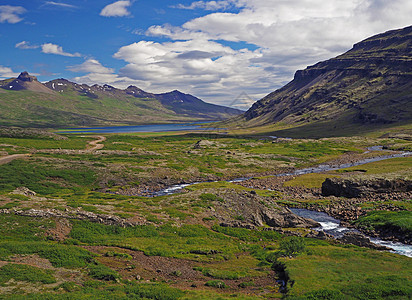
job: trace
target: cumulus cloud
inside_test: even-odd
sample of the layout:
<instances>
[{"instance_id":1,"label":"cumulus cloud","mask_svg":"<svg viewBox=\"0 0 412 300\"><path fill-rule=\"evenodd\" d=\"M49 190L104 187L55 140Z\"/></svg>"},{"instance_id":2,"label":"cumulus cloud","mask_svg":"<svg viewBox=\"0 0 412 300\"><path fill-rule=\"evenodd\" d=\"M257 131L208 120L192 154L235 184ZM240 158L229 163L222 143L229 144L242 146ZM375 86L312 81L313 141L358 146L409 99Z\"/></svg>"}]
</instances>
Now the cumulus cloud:
<instances>
[{"instance_id":1,"label":"cumulus cloud","mask_svg":"<svg viewBox=\"0 0 412 300\"><path fill-rule=\"evenodd\" d=\"M19 16L27 11L26 10L26 9L20 6L1 5L3 6L0 6L0 23L9 23L14 24L19 22L23 19Z\"/></svg>"},{"instance_id":2,"label":"cumulus cloud","mask_svg":"<svg viewBox=\"0 0 412 300\"><path fill-rule=\"evenodd\" d=\"M69 65L68 70L75 72L95 73L104 74L110 74L114 72L114 70L110 68L104 67L98 60L94 59L87 59L85 62L79 65L70 66Z\"/></svg>"},{"instance_id":3,"label":"cumulus cloud","mask_svg":"<svg viewBox=\"0 0 412 300\"><path fill-rule=\"evenodd\" d=\"M120 17L129 16L130 12L128 11L128 7L130 7L132 3L128 0L121 0L123 1L118 1L108 5L104 7L100 13L101 16L110 17Z\"/></svg>"},{"instance_id":4,"label":"cumulus cloud","mask_svg":"<svg viewBox=\"0 0 412 300\"><path fill-rule=\"evenodd\" d=\"M36 49L40 47L41 46L35 45L30 44L30 42L24 41L23 41L18 43L14 46L17 48L22 49Z\"/></svg>"},{"instance_id":5,"label":"cumulus cloud","mask_svg":"<svg viewBox=\"0 0 412 300\"><path fill-rule=\"evenodd\" d=\"M155 89L161 88L163 79L166 86L184 87L187 91L209 101L229 104L243 94L256 100L291 80L295 71L318 62L335 56L350 49L353 44L374 34L411 25L412 5L411 0L328 0L230 0L226 1L195 1L188 5L179 5L175 8L223 10L231 6L238 8L238 12L215 12L190 20L177 28L167 24L151 26L145 33L149 36L162 37L171 41L160 43L143 41L122 47L113 57L125 60L128 64L120 70L121 74L128 77L151 81L151 86Z\"/></svg>"},{"instance_id":6,"label":"cumulus cloud","mask_svg":"<svg viewBox=\"0 0 412 300\"><path fill-rule=\"evenodd\" d=\"M222 0L224 1L198 1L194 2L189 5L179 4L175 6L172 6L175 8L192 10L197 9L201 9L210 11L225 10L235 5L236 1L226 0Z\"/></svg>"},{"instance_id":7,"label":"cumulus cloud","mask_svg":"<svg viewBox=\"0 0 412 300\"><path fill-rule=\"evenodd\" d=\"M77 53L72 53L64 52L62 47L55 44L50 43L46 43L41 45L42 52L48 54L53 54L65 56L70 57L81 57L81 54L76 52Z\"/></svg>"},{"instance_id":8,"label":"cumulus cloud","mask_svg":"<svg viewBox=\"0 0 412 300\"><path fill-rule=\"evenodd\" d=\"M20 74L18 73L14 72L11 68L0 65L0 79L2 79L16 77Z\"/></svg>"},{"instance_id":9,"label":"cumulus cloud","mask_svg":"<svg viewBox=\"0 0 412 300\"><path fill-rule=\"evenodd\" d=\"M122 77L115 73L114 69L103 66L97 59L90 58L81 64L67 67L67 69L73 72L88 73L85 75L72 78L73 81L90 85L99 84L108 84L113 85L119 88L125 88L130 85L135 84L143 84L139 86L148 86L141 82L124 77Z\"/></svg>"}]
</instances>

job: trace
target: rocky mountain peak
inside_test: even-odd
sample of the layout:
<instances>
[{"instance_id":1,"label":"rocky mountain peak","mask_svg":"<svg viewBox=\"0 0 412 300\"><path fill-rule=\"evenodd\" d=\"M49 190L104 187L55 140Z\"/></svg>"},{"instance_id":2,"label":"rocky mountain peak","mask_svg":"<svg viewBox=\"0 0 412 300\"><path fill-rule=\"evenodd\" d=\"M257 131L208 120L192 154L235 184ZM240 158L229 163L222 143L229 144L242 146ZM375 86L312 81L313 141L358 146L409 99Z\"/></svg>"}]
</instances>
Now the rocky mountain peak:
<instances>
[{"instance_id":1,"label":"rocky mountain peak","mask_svg":"<svg viewBox=\"0 0 412 300\"><path fill-rule=\"evenodd\" d=\"M19 75L17 79L22 80L20 81L30 82L37 81L37 78L34 76L28 75L30 74L26 71L23 72Z\"/></svg>"}]
</instances>

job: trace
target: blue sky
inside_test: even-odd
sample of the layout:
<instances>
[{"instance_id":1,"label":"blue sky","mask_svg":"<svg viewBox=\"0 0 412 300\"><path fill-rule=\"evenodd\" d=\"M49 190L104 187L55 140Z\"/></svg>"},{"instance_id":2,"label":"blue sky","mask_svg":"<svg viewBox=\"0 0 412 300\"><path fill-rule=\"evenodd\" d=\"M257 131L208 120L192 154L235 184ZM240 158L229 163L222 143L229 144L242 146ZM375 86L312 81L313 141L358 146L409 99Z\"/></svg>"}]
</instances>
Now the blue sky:
<instances>
[{"instance_id":1,"label":"blue sky","mask_svg":"<svg viewBox=\"0 0 412 300\"><path fill-rule=\"evenodd\" d=\"M43 0L7 1L0 0L0 78L12 77L25 70L36 75L41 82L61 77L81 83L94 84L110 84L120 88L135 85L149 92L159 93L177 89L194 95L208 102L247 108L255 101L291 80L296 70L337 55L351 48L354 43L374 34L411 25L412 0L220 0L216 1L160 0L123 0L119 1L63 0L47 1Z\"/></svg>"}]
</instances>

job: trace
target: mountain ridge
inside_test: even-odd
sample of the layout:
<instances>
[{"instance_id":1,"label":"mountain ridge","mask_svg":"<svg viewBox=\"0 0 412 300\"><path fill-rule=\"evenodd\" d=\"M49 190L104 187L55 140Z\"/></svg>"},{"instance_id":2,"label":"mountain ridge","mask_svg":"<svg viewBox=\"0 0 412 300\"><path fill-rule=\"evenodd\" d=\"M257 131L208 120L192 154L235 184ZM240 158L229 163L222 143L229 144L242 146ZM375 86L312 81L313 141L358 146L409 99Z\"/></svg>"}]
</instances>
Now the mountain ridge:
<instances>
[{"instance_id":1,"label":"mountain ridge","mask_svg":"<svg viewBox=\"0 0 412 300\"><path fill-rule=\"evenodd\" d=\"M23 72L16 78L12 78L0 81L0 125L9 126L13 125L51 127L116 125L132 125L152 123L161 123L222 120L243 113L240 110L208 103L196 97L176 90L168 93L158 94L148 93L137 87L132 85L124 89L119 89L107 84L101 85L89 85L75 83L63 78L55 79L41 84L35 76L31 76L27 72Z\"/></svg>"},{"instance_id":2,"label":"mountain ridge","mask_svg":"<svg viewBox=\"0 0 412 300\"><path fill-rule=\"evenodd\" d=\"M295 133L299 135L299 129L304 136L306 131L310 132L322 124L329 128L336 129L340 126L354 129L358 128L360 132L368 127L379 127L404 123L411 123L412 113L412 26L397 30L393 30L373 36L354 45L352 49L334 58L316 64L296 72L293 80L283 87L271 93L255 103L249 110L239 117L235 117L234 122L247 128L277 124L297 129L284 132Z\"/></svg>"}]
</instances>

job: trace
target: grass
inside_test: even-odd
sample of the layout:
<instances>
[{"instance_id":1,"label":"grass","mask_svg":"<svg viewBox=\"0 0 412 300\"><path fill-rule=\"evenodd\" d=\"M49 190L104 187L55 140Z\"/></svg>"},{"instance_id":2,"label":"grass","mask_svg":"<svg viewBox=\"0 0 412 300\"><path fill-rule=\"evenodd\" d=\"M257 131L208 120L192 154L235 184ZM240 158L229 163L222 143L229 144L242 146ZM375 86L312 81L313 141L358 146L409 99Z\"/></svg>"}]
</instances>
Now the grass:
<instances>
[{"instance_id":1,"label":"grass","mask_svg":"<svg viewBox=\"0 0 412 300\"><path fill-rule=\"evenodd\" d=\"M395 176L404 176L410 179L412 178L412 172L411 174L412 166L412 157L406 157L402 158L396 158L375 162L369 163L361 166L357 166L340 170L334 171L338 173L343 173L352 172L358 170L362 170L365 175L369 175L390 177L394 174L399 174Z\"/></svg>"},{"instance_id":2,"label":"grass","mask_svg":"<svg viewBox=\"0 0 412 300\"><path fill-rule=\"evenodd\" d=\"M369 249L354 247L330 246L312 245L308 247L308 254L304 254L292 259L286 258L279 259L286 265L287 272L293 285L289 291L289 296L303 296L332 288L332 289L341 293L346 297L355 297L356 299L379 299L389 296L401 296L406 297L412 293L411 286L412 278L410 272L412 265L410 258L388 253L380 253ZM371 297L374 293L377 297L375 298ZM373 265L370 261L374 261ZM306 297L308 299L314 299Z\"/></svg>"},{"instance_id":3,"label":"grass","mask_svg":"<svg viewBox=\"0 0 412 300\"><path fill-rule=\"evenodd\" d=\"M388 211L373 211L364 216L360 217L355 223L360 226L366 228L391 228L400 230L406 234L411 234L412 230L412 211L400 211L396 212Z\"/></svg>"},{"instance_id":4,"label":"grass","mask_svg":"<svg viewBox=\"0 0 412 300\"><path fill-rule=\"evenodd\" d=\"M341 176L339 176L327 174L320 174L315 173L311 174L306 174L298 176L284 183L284 186L291 187L297 187L316 188L320 188L322 185L326 178L339 177Z\"/></svg>"},{"instance_id":5,"label":"grass","mask_svg":"<svg viewBox=\"0 0 412 300\"><path fill-rule=\"evenodd\" d=\"M288 251L279 247L288 240L278 232L261 228L254 230L219 226L221 221L214 211L225 200L220 196L226 190L255 192L267 206L271 200L289 206L311 204L332 205L334 200L305 199L294 200L279 192L249 188L223 181L230 178L264 176L302 166L314 165L348 152L362 153L365 147L372 145L409 145L396 139L357 138L313 140L287 140L273 144L271 139L200 134L183 135L174 133L170 135L157 134L145 134L108 135L103 150L120 150L125 152L79 153L73 154L50 152L44 149L81 149L89 139L74 135L67 140L55 140L43 137L15 138L2 138L0 142L11 146L0 146L1 151L31 152L31 147L41 150L25 161L16 160L0 167L0 207L26 209L30 208L74 210L79 207L91 212L111 214L134 220L144 218L153 223L134 227L110 226L78 220L70 221L72 228L65 241L49 241L46 232L56 229L56 220L23 217L12 215L0 215L0 259L12 262L17 255L37 255L50 261L55 268L69 269L79 275L75 284L63 277L64 283L53 289L42 286L41 293L6 295L11 299L117 299L136 298L159 299L254 299L281 297L274 280L272 286L261 286L259 278L276 275L271 270L280 261L285 265L290 280L288 297L297 299L348 298L360 295L364 298L403 298L411 279L407 270L412 268L408 258L351 246L334 245L329 242L305 239L306 249L290 250L294 258L282 257ZM133 251L143 251L145 255L167 257L175 262L183 260L198 268L200 274L208 277L197 287L183 290L174 288L186 280L184 270L173 267L167 274L173 277L161 282L127 282L128 278L141 274L133 255L127 254ZM367 210L378 210L390 205L407 211L371 213L359 220L360 226L393 226L410 230L410 201L406 199L400 201L388 200L374 201L358 204ZM171 184L191 181L211 181L187 187L182 193L171 196L148 198L127 195L133 189L149 184ZM363 175L409 174L411 169L410 157L379 162L356 167L365 171ZM301 175L284 184L288 186L319 187L325 177L337 176L350 177L354 168L337 173ZM14 188L25 186L37 192L40 198L9 194ZM100 257L84 248L88 246L114 247L99 249ZM126 195L103 193L103 188L109 188L114 192L124 192ZM244 218L240 212L232 212L232 216L240 221ZM198 149L193 146L200 140L204 141ZM13 276L18 276L18 270L13 270Z\"/></svg>"},{"instance_id":6,"label":"grass","mask_svg":"<svg viewBox=\"0 0 412 300\"><path fill-rule=\"evenodd\" d=\"M15 160L10 163L0 166L0 192L9 192L18 187L24 186L36 192L44 195L53 194L64 191L74 192L78 190L78 187L92 187L96 179L94 172L88 168L82 167L61 168L55 167L50 167L40 163Z\"/></svg>"},{"instance_id":7,"label":"grass","mask_svg":"<svg viewBox=\"0 0 412 300\"><path fill-rule=\"evenodd\" d=\"M198 255L195 253L219 253L219 255L205 255L202 259L206 260L211 259L223 259L222 255L226 255L234 253L239 250L238 246L229 238L223 234L212 231L200 225L184 225L180 227L165 225L157 227L150 225L138 226L131 228L124 228L117 226L107 226L95 223L75 221L70 234L71 238L75 239L83 243L94 245L117 246L142 251L147 255L152 256L158 255L159 256L183 258L193 258Z\"/></svg>"},{"instance_id":8,"label":"grass","mask_svg":"<svg viewBox=\"0 0 412 300\"><path fill-rule=\"evenodd\" d=\"M36 267L31 266L27 265L11 264L7 264L0 268L0 286L5 283L12 279L16 281L24 281L32 283L39 282L46 284L56 283L56 281L51 270L43 270Z\"/></svg>"}]
</instances>

